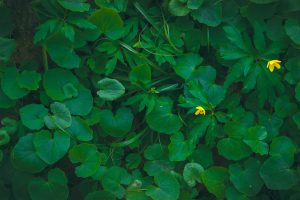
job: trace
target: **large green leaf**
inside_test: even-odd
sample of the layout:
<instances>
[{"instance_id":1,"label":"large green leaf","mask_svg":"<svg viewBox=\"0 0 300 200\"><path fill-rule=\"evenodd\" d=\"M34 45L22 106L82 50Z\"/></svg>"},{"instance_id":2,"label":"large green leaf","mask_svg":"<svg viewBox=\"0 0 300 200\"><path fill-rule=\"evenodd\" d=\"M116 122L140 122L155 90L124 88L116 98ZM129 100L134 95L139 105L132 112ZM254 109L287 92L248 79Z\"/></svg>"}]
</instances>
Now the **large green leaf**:
<instances>
[{"instance_id":1,"label":"large green leaf","mask_svg":"<svg viewBox=\"0 0 300 200\"><path fill-rule=\"evenodd\" d=\"M79 84L78 80L77 80L76 76L73 75L71 71L63 70L65 69L53 68L55 69L50 69L45 72L43 79L43 84L46 94L52 99L57 101L61 101L64 100L68 98L68 94L66 93L65 86L71 84L74 88L78 88Z\"/></svg>"},{"instance_id":2,"label":"large green leaf","mask_svg":"<svg viewBox=\"0 0 300 200\"><path fill-rule=\"evenodd\" d=\"M199 22L205 24L209 26L215 27L219 25L221 23L222 19L222 8L221 4L215 4L214 1L205 1L205 3L198 9L193 11L191 14L195 20L196 19Z\"/></svg>"},{"instance_id":3,"label":"large green leaf","mask_svg":"<svg viewBox=\"0 0 300 200\"><path fill-rule=\"evenodd\" d=\"M21 122L22 120L23 125L32 130L38 130L44 127L44 117L48 115L48 109L47 109L41 104L27 104L27 105L21 108L19 112L20 112Z\"/></svg>"},{"instance_id":4,"label":"large green leaf","mask_svg":"<svg viewBox=\"0 0 300 200\"><path fill-rule=\"evenodd\" d=\"M69 109L71 114L75 115L79 115L84 116L88 114L89 114L93 107L93 97L90 90L85 88L81 86L78 90L78 94L77 96L70 99L65 100L64 103L68 109Z\"/></svg>"},{"instance_id":5,"label":"large green leaf","mask_svg":"<svg viewBox=\"0 0 300 200\"><path fill-rule=\"evenodd\" d=\"M36 178L31 181L28 186L28 191L32 200L38 200L42 199L49 200L55 200L53 199L60 200L67 200L68 198L69 192L67 182L67 178L65 174L62 170L61 170L57 168L50 170L48 173L48 181L43 180L45 179L40 178Z\"/></svg>"},{"instance_id":6,"label":"large green leaf","mask_svg":"<svg viewBox=\"0 0 300 200\"><path fill-rule=\"evenodd\" d=\"M154 180L156 184L158 187L152 187L146 191L146 195L151 197L154 200L162 200L160 199L169 200L174 200L178 199L180 186L175 177L173 177L173 175L167 172L161 172L154 177Z\"/></svg>"},{"instance_id":7,"label":"large green leaf","mask_svg":"<svg viewBox=\"0 0 300 200\"><path fill-rule=\"evenodd\" d=\"M220 199L224 198L225 194L226 185L229 177L227 169L223 167L217 167L216 166L209 168L201 173L201 179L203 183L209 192L213 194L219 199Z\"/></svg>"},{"instance_id":8,"label":"large green leaf","mask_svg":"<svg viewBox=\"0 0 300 200\"><path fill-rule=\"evenodd\" d=\"M203 59L197 54L186 54L181 56L176 59L176 65L173 67L176 73L184 79L188 79L197 66L198 66L202 63Z\"/></svg>"},{"instance_id":9,"label":"large green leaf","mask_svg":"<svg viewBox=\"0 0 300 200\"><path fill-rule=\"evenodd\" d=\"M119 15L115 10L108 8L102 8L98 10L97 10L93 13L92 14L89 19L92 23L96 25L100 31L100 32L104 33L109 36L113 35L113 32L120 31L123 27L123 21Z\"/></svg>"},{"instance_id":10,"label":"large green leaf","mask_svg":"<svg viewBox=\"0 0 300 200\"><path fill-rule=\"evenodd\" d=\"M2 90L6 96L7 95L10 99L15 100L24 97L28 92L27 90L22 88L18 85L16 80L15 80L18 75L18 70L14 67L8 67L10 68L6 68L1 81L1 86Z\"/></svg>"},{"instance_id":11,"label":"large green leaf","mask_svg":"<svg viewBox=\"0 0 300 200\"><path fill-rule=\"evenodd\" d=\"M38 156L45 162L50 165L55 163L63 157L67 152L69 148L70 144L70 136L64 132L56 131L52 134L48 131L46 130L42 130L34 135L33 143L36 150Z\"/></svg>"},{"instance_id":12,"label":"large green leaf","mask_svg":"<svg viewBox=\"0 0 300 200\"><path fill-rule=\"evenodd\" d=\"M170 141L171 139L171 142L168 147L169 151L169 159L172 161L184 161L192 152L194 148L194 145L188 140L185 141L182 133L178 132L171 136Z\"/></svg>"},{"instance_id":13,"label":"large green leaf","mask_svg":"<svg viewBox=\"0 0 300 200\"><path fill-rule=\"evenodd\" d=\"M56 34L49 38L46 42L46 47L47 51L49 54L51 59L59 66L63 68L71 69L75 68L79 68L81 61L80 57L77 55L74 49L74 45L72 44L70 40L69 40L61 34Z\"/></svg>"},{"instance_id":14,"label":"large green leaf","mask_svg":"<svg viewBox=\"0 0 300 200\"><path fill-rule=\"evenodd\" d=\"M72 163L77 164L75 163L80 163L80 165L76 167L75 172L78 177L80 177L85 178L94 175L97 171L100 165L103 161L103 154L102 154L97 151L97 147L93 144L84 143L77 145L73 146L69 152L69 157Z\"/></svg>"},{"instance_id":15,"label":"large green leaf","mask_svg":"<svg viewBox=\"0 0 300 200\"><path fill-rule=\"evenodd\" d=\"M39 87L39 83L41 80L41 75L35 71L31 70L23 70L22 73L17 76L17 82L21 89L22 88L28 90L37 90Z\"/></svg>"},{"instance_id":16,"label":"large green leaf","mask_svg":"<svg viewBox=\"0 0 300 200\"><path fill-rule=\"evenodd\" d=\"M172 134L176 132L181 128L182 124L180 118L176 115L172 113L172 103L170 99L164 98L165 99L160 99L156 104L153 110L146 116L146 120L151 129L152 129L160 133ZM160 123L163 122L165 123Z\"/></svg>"},{"instance_id":17,"label":"large green leaf","mask_svg":"<svg viewBox=\"0 0 300 200\"><path fill-rule=\"evenodd\" d=\"M243 167L239 164L234 164L230 165L229 170L230 176L230 180L238 191L249 196L254 196L259 193L263 185L263 182L259 175L260 165L260 161L252 158L251 158L244 162Z\"/></svg>"},{"instance_id":18,"label":"large green leaf","mask_svg":"<svg viewBox=\"0 0 300 200\"><path fill-rule=\"evenodd\" d=\"M300 26L298 22L296 21L298 20L292 19L288 19L285 24L285 30L288 36L290 37L292 41L299 45L300 45Z\"/></svg>"},{"instance_id":19,"label":"large green leaf","mask_svg":"<svg viewBox=\"0 0 300 200\"><path fill-rule=\"evenodd\" d=\"M131 177L125 169L120 167L114 166L113 166L106 171L101 181L104 189L105 190L113 194L118 198L120 199L124 197L126 191L122 185L129 185L129 184L131 181Z\"/></svg>"},{"instance_id":20,"label":"large green leaf","mask_svg":"<svg viewBox=\"0 0 300 200\"><path fill-rule=\"evenodd\" d=\"M220 140L217 145L218 150L219 154L229 160L234 160L234 161L243 159L251 155L251 151L249 147L240 140L230 138L227 138Z\"/></svg>"},{"instance_id":21,"label":"large green leaf","mask_svg":"<svg viewBox=\"0 0 300 200\"><path fill-rule=\"evenodd\" d=\"M300 179L299 175L295 170L291 169L290 168L293 163L293 161L288 157L277 155L278 156L273 156L267 159L263 164L260 170L260 175L262 178L267 187L268 188L272 190L285 190L289 189L294 186L298 183Z\"/></svg>"},{"instance_id":22,"label":"large green leaf","mask_svg":"<svg viewBox=\"0 0 300 200\"><path fill-rule=\"evenodd\" d=\"M101 110L99 114L99 122L102 129L108 134L114 137L122 137L131 130L132 123L133 121L133 115L130 109L126 108L122 107L124 108L119 108L116 113L117 114L113 114L110 110Z\"/></svg>"},{"instance_id":23,"label":"large green leaf","mask_svg":"<svg viewBox=\"0 0 300 200\"><path fill-rule=\"evenodd\" d=\"M33 142L34 135L32 134L28 134L25 136L21 137L13 149L11 153L11 157L13 165L18 169L29 173L37 173L42 171L47 165L43 160L39 158L34 147Z\"/></svg>"}]
</instances>

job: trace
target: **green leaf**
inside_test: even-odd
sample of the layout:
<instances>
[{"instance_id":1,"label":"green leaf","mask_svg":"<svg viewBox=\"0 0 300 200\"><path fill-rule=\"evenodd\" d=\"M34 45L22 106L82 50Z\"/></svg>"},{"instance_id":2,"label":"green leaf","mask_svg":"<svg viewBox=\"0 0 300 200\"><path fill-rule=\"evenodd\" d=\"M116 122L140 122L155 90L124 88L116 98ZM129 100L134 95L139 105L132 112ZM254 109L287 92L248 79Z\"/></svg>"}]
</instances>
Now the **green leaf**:
<instances>
[{"instance_id":1,"label":"green leaf","mask_svg":"<svg viewBox=\"0 0 300 200\"><path fill-rule=\"evenodd\" d=\"M281 136L279 137L273 138L272 142L270 146L270 155L275 156L284 156L286 159L289 158L292 160L293 160L294 154L295 154L297 149L295 145L291 139L285 136Z\"/></svg>"},{"instance_id":2,"label":"green leaf","mask_svg":"<svg viewBox=\"0 0 300 200\"><path fill-rule=\"evenodd\" d=\"M67 134L63 132L57 131L54 132L53 135L48 131L46 129L34 134L33 143L35 148L38 156L45 162L50 165L54 164L55 163L63 157L67 152L70 146L70 136Z\"/></svg>"},{"instance_id":3,"label":"green leaf","mask_svg":"<svg viewBox=\"0 0 300 200\"><path fill-rule=\"evenodd\" d=\"M0 129L0 146L5 145L10 142L10 137L7 131L3 130ZM0 160L2 160L1 158Z\"/></svg>"},{"instance_id":4,"label":"green leaf","mask_svg":"<svg viewBox=\"0 0 300 200\"><path fill-rule=\"evenodd\" d=\"M90 5L87 3L83 3L87 1L85 0L58 0L57 2L63 7L66 9L70 10L74 12L84 12L89 10L90 9Z\"/></svg>"},{"instance_id":5,"label":"green leaf","mask_svg":"<svg viewBox=\"0 0 300 200\"><path fill-rule=\"evenodd\" d=\"M286 95L278 97L275 103L275 111L276 115L282 118L284 118L288 116L294 112L297 108L297 105L293 103L291 103L288 96ZM296 92L297 92L297 88L296 87ZM297 93L296 94L296 99L297 97Z\"/></svg>"},{"instance_id":6,"label":"green leaf","mask_svg":"<svg viewBox=\"0 0 300 200\"><path fill-rule=\"evenodd\" d=\"M262 178L267 187L268 188L272 190L287 190L294 186L299 182L300 178L298 173L294 170L290 169L290 168L293 163L293 161L288 157L281 156L277 155L278 156L273 156L267 159L263 164L260 170L260 175Z\"/></svg>"},{"instance_id":7,"label":"green leaf","mask_svg":"<svg viewBox=\"0 0 300 200\"><path fill-rule=\"evenodd\" d=\"M284 27L287 34L291 39L294 42L299 45L300 45L300 26L297 20L293 19L288 19L286 22Z\"/></svg>"},{"instance_id":8,"label":"green leaf","mask_svg":"<svg viewBox=\"0 0 300 200\"><path fill-rule=\"evenodd\" d=\"M254 196L258 194L264 184L259 174L260 166L261 165L259 161L253 158L251 158L244 162L242 166L239 164L231 164L229 168L230 180L238 191L249 196Z\"/></svg>"},{"instance_id":9,"label":"green leaf","mask_svg":"<svg viewBox=\"0 0 300 200\"><path fill-rule=\"evenodd\" d=\"M107 191L113 194L118 198L120 199L124 197L126 191L122 185L129 185L129 184L131 181L131 177L125 169L117 166L113 166L106 171L102 178L101 182L105 191Z\"/></svg>"},{"instance_id":10,"label":"green leaf","mask_svg":"<svg viewBox=\"0 0 300 200\"><path fill-rule=\"evenodd\" d=\"M97 93L98 96L103 99L108 101L112 101L117 99L122 96L125 92L125 87L117 80L116 79L104 78L98 82L100 90Z\"/></svg>"},{"instance_id":11,"label":"green leaf","mask_svg":"<svg viewBox=\"0 0 300 200\"><path fill-rule=\"evenodd\" d=\"M14 106L16 102L16 101L9 98L2 90L2 88L0 88L0 108L9 108Z\"/></svg>"},{"instance_id":12,"label":"green leaf","mask_svg":"<svg viewBox=\"0 0 300 200\"><path fill-rule=\"evenodd\" d=\"M222 167L217 167L215 166L208 169L201 173L201 178L204 185L209 192L213 194L219 199L223 199L225 195L226 184L228 180L228 172L226 168Z\"/></svg>"},{"instance_id":13,"label":"green leaf","mask_svg":"<svg viewBox=\"0 0 300 200\"><path fill-rule=\"evenodd\" d=\"M186 54L178 57L176 60L176 65L173 66L174 69L177 75L178 75L184 79L188 79L197 66L198 66L202 63L203 59L197 54L195 54L189 53L191 54Z\"/></svg>"},{"instance_id":14,"label":"green leaf","mask_svg":"<svg viewBox=\"0 0 300 200\"><path fill-rule=\"evenodd\" d=\"M36 173L40 172L47 166L45 162L39 158L33 145L33 141L34 135L32 134L28 134L25 136L21 137L13 149L11 153L11 158L13 165L13 166L22 171L24 171L30 173Z\"/></svg>"},{"instance_id":15,"label":"green leaf","mask_svg":"<svg viewBox=\"0 0 300 200\"><path fill-rule=\"evenodd\" d=\"M21 88L29 90L37 90L39 87L39 83L41 80L41 75L35 71L30 70L24 70L23 72L16 77L17 82L20 87Z\"/></svg>"},{"instance_id":16,"label":"green leaf","mask_svg":"<svg viewBox=\"0 0 300 200\"><path fill-rule=\"evenodd\" d=\"M81 61L80 57L77 55L74 49L74 46L70 40L69 40L61 34L55 34L47 39L45 45L46 45L46 49L49 54L51 59L59 66L63 68L70 69L79 68Z\"/></svg>"},{"instance_id":17,"label":"green leaf","mask_svg":"<svg viewBox=\"0 0 300 200\"><path fill-rule=\"evenodd\" d=\"M47 109L41 104L27 104L27 105L21 108L19 112L20 112L20 117L23 124L23 125L32 130L38 130L44 127L44 117L48 115L48 109Z\"/></svg>"},{"instance_id":18,"label":"green leaf","mask_svg":"<svg viewBox=\"0 0 300 200\"><path fill-rule=\"evenodd\" d=\"M113 32L120 31L123 27L123 21L119 15L115 10L108 8L102 8L98 10L97 10L93 13L92 14L89 19L93 24L97 26L100 31L101 32L109 36L113 35Z\"/></svg>"},{"instance_id":19,"label":"green leaf","mask_svg":"<svg viewBox=\"0 0 300 200\"><path fill-rule=\"evenodd\" d=\"M194 148L194 147L190 141L184 141L184 137L182 133L178 132L173 135L170 137L171 142L168 147L169 151L169 157L170 161L184 161L192 152Z\"/></svg>"},{"instance_id":20,"label":"green leaf","mask_svg":"<svg viewBox=\"0 0 300 200\"><path fill-rule=\"evenodd\" d=\"M176 132L181 128L182 124L182 123L179 117L171 112L172 110L172 103L170 99L164 98L166 99L160 99L156 104L153 110L146 116L146 120L151 129L160 133L172 134ZM160 123L163 122L165 123Z\"/></svg>"},{"instance_id":21,"label":"green leaf","mask_svg":"<svg viewBox=\"0 0 300 200\"><path fill-rule=\"evenodd\" d=\"M42 199L47 200L54 200L52 199L61 200L67 200L69 195L69 192L67 182L67 178L62 170L61 170L57 168L50 170L48 173L48 181L44 181L46 180L40 178L36 178L31 181L28 186L28 191L32 200L38 200Z\"/></svg>"},{"instance_id":22,"label":"green leaf","mask_svg":"<svg viewBox=\"0 0 300 200\"><path fill-rule=\"evenodd\" d=\"M64 89L66 86L71 84L73 87L77 89L79 84L78 79L73 75L71 71L69 71L62 69L56 68L54 69L50 69L46 71L43 77L43 84L46 94L52 99L56 101L60 101L64 100L68 98L68 93L67 95Z\"/></svg>"},{"instance_id":23,"label":"green leaf","mask_svg":"<svg viewBox=\"0 0 300 200\"><path fill-rule=\"evenodd\" d=\"M188 9L185 2L181 2L180 0L170 0L168 6L170 13L174 15L175 16L183 16L187 15L190 11L189 7Z\"/></svg>"},{"instance_id":24,"label":"green leaf","mask_svg":"<svg viewBox=\"0 0 300 200\"><path fill-rule=\"evenodd\" d=\"M13 52L16 47L16 41L13 39L11 39L0 37L0 61L9 61L10 58Z\"/></svg>"},{"instance_id":25,"label":"green leaf","mask_svg":"<svg viewBox=\"0 0 300 200\"><path fill-rule=\"evenodd\" d=\"M205 1L205 2L199 9L192 11L191 16L200 23L205 24L208 26L215 27L219 25L221 23L222 19L222 8L220 3L216 4L212 1Z\"/></svg>"},{"instance_id":26,"label":"green leaf","mask_svg":"<svg viewBox=\"0 0 300 200\"><path fill-rule=\"evenodd\" d=\"M70 99L68 99L63 102L69 110L71 114L76 115L84 116L88 115L91 111L93 107L93 97L90 90L85 88L85 87L80 86L78 90L78 94L77 96Z\"/></svg>"},{"instance_id":27,"label":"green leaf","mask_svg":"<svg viewBox=\"0 0 300 200\"><path fill-rule=\"evenodd\" d=\"M67 84L63 86L63 90L66 97L66 98L70 98L78 96L78 90L74 87L72 83L67 83Z\"/></svg>"},{"instance_id":28,"label":"green leaf","mask_svg":"<svg viewBox=\"0 0 300 200\"><path fill-rule=\"evenodd\" d=\"M204 0L188 0L187 3L187 7L190 9L198 9L204 2Z\"/></svg>"},{"instance_id":29,"label":"green leaf","mask_svg":"<svg viewBox=\"0 0 300 200\"><path fill-rule=\"evenodd\" d=\"M244 158L248 157L251 155L251 151L249 147L241 141L237 139L227 138L220 140L217 145L218 150L219 154L229 160L233 160L235 161L240 160Z\"/></svg>"},{"instance_id":30,"label":"green leaf","mask_svg":"<svg viewBox=\"0 0 300 200\"><path fill-rule=\"evenodd\" d=\"M65 130L78 140L81 141L88 141L92 140L93 136L93 130L88 126L87 122L82 119L79 117L72 117L72 125Z\"/></svg>"},{"instance_id":31,"label":"green leaf","mask_svg":"<svg viewBox=\"0 0 300 200\"><path fill-rule=\"evenodd\" d=\"M99 123L102 129L108 134L114 137L122 137L130 131L132 126L133 118L134 117L130 109L122 107L118 109L115 115L109 110L101 110L99 115L100 119L99 118Z\"/></svg>"},{"instance_id":32,"label":"green leaf","mask_svg":"<svg viewBox=\"0 0 300 200\"><path fill-rule=\"evenodd\" d=\"M20 87L15 80L18 75L18 72L16 68L14 67L8 67L10 68L6 68L2 78L1 85L2 90L6 96L7 95L10 99L15 100L21 98L28 94L28 91Z\"/></svg>"},{"instance_id":33,"label":"green leaf","mask_svg":"<svg viewBox=\"0 0 300 200\"><path fill-rule=\"evenodd\" d=\"M50 109L53 114L53 115L44 117L44 121L46 125L49 129L53 129L57 128L62 129L62 130L71 126L72 121L70 113L66 106L64 104L57 102L55 102L50 105Z\"/></svg>"},{"instance_id":34,"label":"green leaf","mask_svg":"<svg viewBox=\"0 0 300 200\"><path fill-rule=\"evenodd\" d=\"M148 84L151 80L151 69L149 65L143 64L141 65L139 65L132 68L129 74L129 80L133 83L139 83Z\"/></svg>"},{"instance_id":35,"label":"green leaf","mask_svg":"<svg viewBox=\"0 0 300 200\"><path fill-rule=\"evenodd\" d=\"M82 143L82 144L77 145L73 146L69 152L69 157L72 163L77 164L75 163L80 163L81 165L76 167L75 170L76 175L79 177L85 178L94 175L97 171L100 165L103 161L103 155L97 151L97 147L93 144Z\"/></svg>"},{"instance_id":36,"label":"green leaf","mask_svg":"<svg viewBox=\"0 0 300 200\"><path fill-rule=\"evenodd\" d=\"M244 136L243 142L249 146L254 153L257 153L261 155L265 155L268 154L268 150L269 150L268 144L262 141L262 140L266 139L267 135L267 131L265 127L261 126L255 126L248 129L246 134Z\"/></svg>"},{"instance_id":37,"label":"green leaf","mask_svg":"<svg viewBox=\"0 0 300 200\"><path fill-rule=\"evenodd\" d=\"M204 170L204 169L201 164L195 163L187 163L184 168L183 175L184 180L190 187L194 187L196 184L196 182L201 183L201 174Z\"/></svg>"},{"instance_id":38,"label":"green leaf","mask_svg":"<svg viewBox=\"0 0 300 200\"><path fill-rule=\"evenodd\" d=\"M173 177L173 175L167 172L161 172L154 177L154 181L158 187L153 187L149 189L146 191L146 195L151 197L154 200L162 200L160 199L169 200L175 200L179 198L179 192L180 186L176 179L176 178Z\"/></svg>"}]
</instances>

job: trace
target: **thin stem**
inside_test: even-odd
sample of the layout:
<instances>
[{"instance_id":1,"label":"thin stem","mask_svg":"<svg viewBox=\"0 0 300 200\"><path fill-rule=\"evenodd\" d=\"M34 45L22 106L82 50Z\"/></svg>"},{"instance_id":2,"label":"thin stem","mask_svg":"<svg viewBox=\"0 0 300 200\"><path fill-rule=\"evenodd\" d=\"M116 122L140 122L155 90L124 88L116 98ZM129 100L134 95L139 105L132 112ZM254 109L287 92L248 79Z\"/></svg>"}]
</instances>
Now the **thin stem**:
<instances>
[{"instance_id":1,"label":"thin stem","mask_svg":"<svg viewBox=\"0 0 300 200\"><path fill-rule=\"evenodd\" d=\"M45 46L42 47L43 60L44 66L44 70L47 71L49 67L48 66L48 58L47 51Z\"/></svg>"}]
</instances>

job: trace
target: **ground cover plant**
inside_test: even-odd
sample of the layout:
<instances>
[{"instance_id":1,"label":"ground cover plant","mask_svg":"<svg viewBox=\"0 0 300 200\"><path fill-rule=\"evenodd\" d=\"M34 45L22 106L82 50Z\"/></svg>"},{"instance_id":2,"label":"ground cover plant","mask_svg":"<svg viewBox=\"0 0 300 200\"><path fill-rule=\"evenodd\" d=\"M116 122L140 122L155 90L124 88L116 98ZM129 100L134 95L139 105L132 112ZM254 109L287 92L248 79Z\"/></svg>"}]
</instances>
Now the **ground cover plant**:
<instances>
[{"instance_id":1,"label":"ground cover plant","mask_svg":"<svg viewBox=\"0 0 300 200\"><path fill-rule=\"evenodd\" d=\"M135 0L0 0L0 200L65 200L69 199L100 200L126 199L131 200L199 200L219 199L240 200L300 200L300 158L299 154L300 136L300 0Z\"/></svg>"}]
</instances>

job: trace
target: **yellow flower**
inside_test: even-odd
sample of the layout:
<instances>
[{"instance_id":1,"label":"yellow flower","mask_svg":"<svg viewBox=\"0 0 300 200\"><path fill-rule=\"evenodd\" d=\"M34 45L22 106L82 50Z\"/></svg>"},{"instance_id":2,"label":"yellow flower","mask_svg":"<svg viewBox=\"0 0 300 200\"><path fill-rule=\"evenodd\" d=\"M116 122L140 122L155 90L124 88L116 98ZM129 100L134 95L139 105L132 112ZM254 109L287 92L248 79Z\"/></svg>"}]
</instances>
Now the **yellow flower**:
<instances>
[{"instance_id":1,"label":"yellow flower","mask_svg":"<svg viewBox=\"0 0 300 200\"><path fill-rule=\"evenodd\" d=\"M274 71L274 67L277 67L275 68L279 69L282 67L280 65L281 61L279 60L270 60L272 61L268 61L267 65L267 69L268 67L270 71L273 72Z\"/></svg>"},{"instance_id":2,"label":"yellow flower","mask_svg":"<svg viewBox=\"0 0 300 200\"><path fill-rule=\"evenodd\" d=\"M206 113L205 109L201 106L198 106L197 105L196 110L194 114L197 115L202 114L200 115L205 115Z\"/></svg>"}]
</instances>

